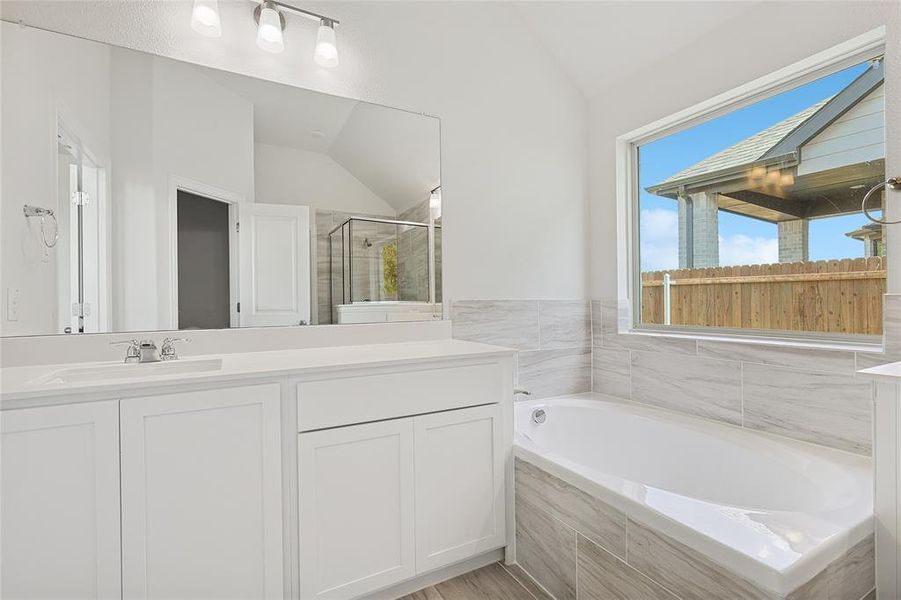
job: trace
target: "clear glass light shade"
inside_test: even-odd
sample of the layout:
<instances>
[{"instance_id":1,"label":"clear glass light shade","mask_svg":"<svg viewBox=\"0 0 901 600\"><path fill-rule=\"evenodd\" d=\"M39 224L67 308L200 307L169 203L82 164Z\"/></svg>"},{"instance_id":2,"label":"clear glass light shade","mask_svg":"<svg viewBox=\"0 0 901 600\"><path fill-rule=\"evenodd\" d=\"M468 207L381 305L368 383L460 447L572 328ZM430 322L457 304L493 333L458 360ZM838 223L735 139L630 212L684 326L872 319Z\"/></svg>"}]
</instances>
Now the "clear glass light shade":
<instances>
[{"instance_id":1,"label":"clear glass light shade","mask_svg":"<svg viewBox=\"0 0 901 600\"><path fill-rule=\"evenodd\" d=\"M282 52L284 48L283 32L281 26L281 19L279 13L275 10L265 6L260 13L259 24L257 36L257 45L263 50L274 53Z\"/></svg>"},{"instance_id":2,"label":"clear glass light shade","mask_svg":"<svg viewBox=\"0 0 901 600\"><path fill-rule=\"evenodd\" d=\"M314 60L320 67L331 68L336 67L339 63L336 35L333 24L323 19L318 30L314 56Z\"/></svg>"},{"instance_id":3,"label":"clear glass light shade","mask_svg":"<svg viewBox=\"0 0 901 600\"><path fill-rule=\"evenodd\" d=\"M221 24L218 6L218 0L194 0L191 22L192 29L203 36L216 38L221 36Z\"/></svg>"}]
</instances>

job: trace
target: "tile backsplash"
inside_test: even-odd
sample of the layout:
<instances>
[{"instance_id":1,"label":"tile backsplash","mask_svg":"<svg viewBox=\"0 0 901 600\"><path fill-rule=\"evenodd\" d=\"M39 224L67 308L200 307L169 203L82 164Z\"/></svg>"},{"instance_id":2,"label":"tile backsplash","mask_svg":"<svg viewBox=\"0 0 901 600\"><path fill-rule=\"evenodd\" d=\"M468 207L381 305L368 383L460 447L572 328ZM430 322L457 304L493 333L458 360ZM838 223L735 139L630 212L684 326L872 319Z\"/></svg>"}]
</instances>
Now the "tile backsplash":
<instances>
[{"instance_id":1,"label":"tile backsplash","mask_svg":"<svg viewBox=\"0 0 901 600\"><path fill-rule=\"evenodd\" d=\"M756 343L707 340L619 333L617 325L623 311L614 299L592 301L593 348L592 359L593 391L666 409L866 455L872 454L872 383L854 373L857 369L901 359L901 295L885 295L885 352L861 352Z\"/></svg>"},{"instance_id":2,"label":"tile backsplash","mask_svg":"<svg viewBox=\"0 0 901 600\"><path fill-rule=\"evenodd\" d=\"M451 309L454 338L511 347L518 350L517 387L529 390L533 398L537 398L591 391L591 319L589 302L580 300L466 300L453 302Z\"/></svg>"},{"instance_id":3,"label":"tile backsplash","mask_svg":"<svg viewBox=\"0 0 901 600\"><path fill-rule=\"evenodd\" d=\"M901 294L885 295L885 352L830 349L618 333L618 321L629 317L615 300L475 300L455 301L451 308L454 338L507 346L518 349L518 387L530 390L535 398L592 391L669 410L867 455L872 450L872 383L856 374L856 369L901 360Z\"/></svg>"}]
</instances>

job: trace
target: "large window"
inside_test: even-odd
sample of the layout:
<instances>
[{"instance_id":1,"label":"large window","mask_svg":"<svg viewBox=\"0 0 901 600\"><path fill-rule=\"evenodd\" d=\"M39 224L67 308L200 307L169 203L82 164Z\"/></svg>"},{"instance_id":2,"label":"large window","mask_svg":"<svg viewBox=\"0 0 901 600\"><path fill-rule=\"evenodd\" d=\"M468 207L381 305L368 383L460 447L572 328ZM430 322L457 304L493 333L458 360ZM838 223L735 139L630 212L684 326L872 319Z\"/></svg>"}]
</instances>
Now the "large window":
<instances>
[{"instance_id":1,"label":"large window","mask_svg":"<svg viewBox=\"0 0 901 600\"><path fill-rule=\"evenodd\" d=\"M638 261L640 272L635 289L636 324L642 327L769 332L790 332L834 337L881 334L886 265L883 227L868 220L861 212L861 201L867 190L885 180L884 67L881 56L830 73L815 80L637 146ZM874 216L880 217L884 194L876 193L870 202Z\"/></svg>"}]
</instances>

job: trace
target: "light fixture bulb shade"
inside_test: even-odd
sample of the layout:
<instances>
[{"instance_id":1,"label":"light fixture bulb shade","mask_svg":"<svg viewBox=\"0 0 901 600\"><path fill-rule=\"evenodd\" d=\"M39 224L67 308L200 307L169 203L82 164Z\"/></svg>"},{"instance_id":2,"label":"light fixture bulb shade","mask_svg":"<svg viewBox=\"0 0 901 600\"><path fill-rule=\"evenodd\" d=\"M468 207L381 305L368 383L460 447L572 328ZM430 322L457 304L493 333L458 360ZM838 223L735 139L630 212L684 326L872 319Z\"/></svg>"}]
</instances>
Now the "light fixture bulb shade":
<instances>
[{"instance_id":1,"label":"light fixture bulb shade","mask_svg":"<svg viewBox=\"0 0 901 600\"><path fill-rule=\"evenodd\" d=\"M318 30L314 56L314 60L319 66L327 68L337 67L339 63L336 34L332 21L322 20Z\"/></svg>"},{"instance_id":2,"label":"light fixture bulb shade","mask_svg":"<svg viewBox=\"0 0 901 600\"><path fill-rule=\"evenodd\" d=\"M278 53L284 51L284 42L280 14L273 8L264 6L260 13L257 37L257 45L263 50L274 53Z\"/></svg>"},{"instance_id":3,"label":"light fixture bulb shade","mask_svg":"<svg viewBox=\"0 0 901 600\"><path fill-rule=\"evenodd\" d=\"M218 6L218 0L194 0L191 21L191 26L193 30L202 35L207 37L218 38L222 35L220 16Z\"/></svg>"}]
</instances>

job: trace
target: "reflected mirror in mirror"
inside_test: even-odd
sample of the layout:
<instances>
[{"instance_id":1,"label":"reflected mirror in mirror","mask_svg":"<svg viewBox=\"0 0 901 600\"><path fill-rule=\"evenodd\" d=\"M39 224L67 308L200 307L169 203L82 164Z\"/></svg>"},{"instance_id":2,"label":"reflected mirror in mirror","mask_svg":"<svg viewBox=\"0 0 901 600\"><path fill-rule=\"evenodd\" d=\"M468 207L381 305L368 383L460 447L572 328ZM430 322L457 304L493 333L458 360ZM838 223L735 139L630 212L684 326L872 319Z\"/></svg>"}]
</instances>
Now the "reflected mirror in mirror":
<instances>
[{"instance_id":1,"label":"reflected mirror in mirror","mask_svg":"<svg viewBox=\"0 0 901 600\"><path fill-rule=\"evenodd\" d=\"M404 321L441 318L441 202L439 122L437 118L270 82L2 21L2 246L3 307L0 330L4 336Z\"/></svg>"}]
</instances>

